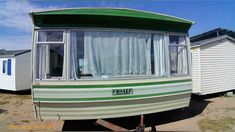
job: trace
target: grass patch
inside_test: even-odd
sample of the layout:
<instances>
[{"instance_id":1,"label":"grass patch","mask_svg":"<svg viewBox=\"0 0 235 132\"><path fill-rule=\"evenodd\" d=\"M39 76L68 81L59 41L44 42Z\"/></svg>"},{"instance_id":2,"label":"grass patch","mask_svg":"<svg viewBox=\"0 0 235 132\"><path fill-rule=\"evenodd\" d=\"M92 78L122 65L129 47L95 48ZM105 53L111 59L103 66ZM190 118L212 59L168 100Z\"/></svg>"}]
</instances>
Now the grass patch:
<instances>
[{"instance_id":1,"label":"grass patch","mask_svg":"<svg viewBox=\"0 0 235 132\"><path fill-rule=\"evenodd\" d=\"M231 107L233 108L224 108L227 110L235 111L235 107Z\"/></svg>"},{"instance_id":2,"label":"grass patch","mask_svg":"<svg viewBox=\"0 0 235 132\"><path fill-rule=\"evenodd\" d=\"M235 93L233 91L231 95L228 95L228 92L224 92L226 93L223 93L223 97L232 98L234 98L235 97Z\"/></svg>"},{"instance_id":3,"label":"grass patch","mask_svg":"<svg viewBox=\"0 0 235 132\"><path fill-rule=\"evenodd\" d=\"M1 102L0 100L0 105L8 104L10 102L6 101L2 100Z\"/></svg>"},{"instance_id":4,"label":"grass patch","mask_svg":"<svg viewBox=\"0 0 235 132\"><path fill-rule=\"evenodd\" d=\"M21 122L27 123L31 122L28 120L21 120Z\"/></svg>"},{"instance_id":5,"label":"grass patch","mask_svg":"<svg viewBox=\"0 0 235 132\"><path fill-rule=\"evenodd\" d=\"M233 128L232 128L235 124L235 118L227 117L228 118L223 118L218 120L204 119L199 121L198 123L199 127L203 132L207 130L216 131L216 132L223 131L232 131Z\"/></svg>"}]
</instances>

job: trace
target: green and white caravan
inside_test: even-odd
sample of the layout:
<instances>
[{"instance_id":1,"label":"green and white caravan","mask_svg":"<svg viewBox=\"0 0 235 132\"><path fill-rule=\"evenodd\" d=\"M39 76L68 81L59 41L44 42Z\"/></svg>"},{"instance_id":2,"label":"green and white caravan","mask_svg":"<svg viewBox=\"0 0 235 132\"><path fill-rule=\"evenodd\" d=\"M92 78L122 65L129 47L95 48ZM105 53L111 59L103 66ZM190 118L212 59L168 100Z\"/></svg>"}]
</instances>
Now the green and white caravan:
<instances>
[{"instance_id":1,"label":"green and white caravan","mask_svg":"<svg viewBox=\"0 0 235 132\"><path fill-rule=\"evenodd\" d=\"M188 108L192 89L191 72L191 62L190 43L188 35L188 30L194 22L169 15L130 9L116 8L76 8L74 9L64 9L33 12L30 13L33 22L32 69L33 73L32 90L32 95L36 116L39 119L83 120L84 119L99 119L132 116L153 113L186 107Z\"/></svg>"}]
</instances>

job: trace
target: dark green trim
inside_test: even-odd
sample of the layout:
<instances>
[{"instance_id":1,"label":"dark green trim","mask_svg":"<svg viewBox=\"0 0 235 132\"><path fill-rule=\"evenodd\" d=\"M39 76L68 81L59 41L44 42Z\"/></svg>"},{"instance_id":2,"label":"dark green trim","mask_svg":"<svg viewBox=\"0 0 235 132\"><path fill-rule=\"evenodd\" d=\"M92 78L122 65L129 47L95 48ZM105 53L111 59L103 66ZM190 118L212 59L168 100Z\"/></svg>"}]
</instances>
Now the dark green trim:
<instances>
[{"instance_id":1,"label":"dark green trim","mask_svg":"<svg viewBox=\"0 0 235 132\"><path fill-rule=\"evenodd\" d=\"M133 10L129 9L104 8L103 8L79 8L75 9L71 9L55 10L39 12L32 12L31 15L33 19L34 25L37 27L49 27L53 28L58 27L87 27L114 28L135 29L165 31L174 32L187 33L193 22L187 20L166 15L153 13L149 12Z\"/></svg>"},{"instance_id":2,"label":"dark green trim","mask_svg":"<svg viewBox=\"0 0 235 132\"><path fill-rule=\"evenodd\" d=\"M39 15L43 16L42 15L46 16L47 15L84 15L105 16L118 16L125 17L142 18L147 19L162 20L176 22L192 24L194 23L191 21L175 17L162 14L160 14L149 12L137 10L129 9L108 8L78 8L76 9L70 9L54 10L31 13L31 14L35 16Z\"/></svg>"},{"instance_id":3,"label":"dark green trim","mask_svg":"<svg viewBox=\"0 0 235 132\"><path fill-rule=\"evenodd\" d=\"M168 95L180 93L190 92L192 91L191 89L187 89L187 90L174 91L168 92L159 93L149 94L139 95L123 96L119 96L107 97L91 98L36 98L32 99L36 102L41 101L91 101L106 100L124 99L142 98L147 97L152 97L157 96Z\"/></svg>"},{"instance_id":4,"label":"dark green trim","mask_svg":"<svg viewBox=\"0 0 235 132\"><path fill-rule=\"evenodd\" d=\"M37 88L41 88L39 89L43 88L45 89L52 88L106 88L123 87L140 86L154 85L171 84L176 83L189 82L192 80L190 79L187 79L183 80L179 80L167 81L153 82L137 83L121 84L114 84L98 85L33 85L32 87L36 89Z\"/></svg>"}]
</instances>

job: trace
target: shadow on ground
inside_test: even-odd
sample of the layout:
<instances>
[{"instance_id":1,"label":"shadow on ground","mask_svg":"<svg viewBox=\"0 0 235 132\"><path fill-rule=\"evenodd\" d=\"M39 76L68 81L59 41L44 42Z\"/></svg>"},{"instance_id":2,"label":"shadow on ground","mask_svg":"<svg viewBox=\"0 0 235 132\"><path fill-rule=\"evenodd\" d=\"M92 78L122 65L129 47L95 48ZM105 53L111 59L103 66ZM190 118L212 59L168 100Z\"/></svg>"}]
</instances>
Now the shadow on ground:
<instances>
[{"instance_id":1,"label":"shadow on ground","mask_svg":"<svg viewBox=\"0 0 235 132\"><path fill-rule=\"evenodd\" d=\"M0 114L7 112L7 110L1 109L0 110Z\"/></svg>"},{"instance_id":2,"label":"shadow on ground","mask_svg":"<svg viewBox=\"0 0 235 132\"><path fill-rule=\"evenodd\" d=\"M28 90L14 91L4 90L0 90L0 93L11 94L12 94L15 95L13 94L18 95L31 95L31 91L29 88Z\"/></svg>"},{"instance_id":3,"label":"shadow on ground","mask_svg":"<svg viewBox=\"0 0 235 132\"><path fill-rule=\"evenodd\" d=\"M210 102L206 100L203 100L201 97L197 96L192 96L189 107L182 109L173 110L169 111L145 115L144 119L146 128L147 127L153 127L157 125L164 124L181 120L187 119L195 116L201 113L207 106ZM64 122L63 131L106 131L110 130L98 125L96 125L95 122L97 120L84 120L80 121L76 120L70 121L72 120L68 120ZM131 116L133 117L115 118L111 119L107 119L105 120L125 128L131 130L135 129L136 127L140 122L140 116Z\"/></svg>"},{"instance_id":4,"label":"shadow on ground","mask_svg":"<svg viewBox=\"0 0 235 132\"><path fill-rule=\"evenodd\" d=\"M206 95L199 95L201 96L194 94L192 94L192 98L195 98L199 100L208 99L218 97L224 97L228 96L227 93L230 92L234 94L235 96L235 90L230 90L228 91L220 92Z\"/></svg>"}]
</instances>

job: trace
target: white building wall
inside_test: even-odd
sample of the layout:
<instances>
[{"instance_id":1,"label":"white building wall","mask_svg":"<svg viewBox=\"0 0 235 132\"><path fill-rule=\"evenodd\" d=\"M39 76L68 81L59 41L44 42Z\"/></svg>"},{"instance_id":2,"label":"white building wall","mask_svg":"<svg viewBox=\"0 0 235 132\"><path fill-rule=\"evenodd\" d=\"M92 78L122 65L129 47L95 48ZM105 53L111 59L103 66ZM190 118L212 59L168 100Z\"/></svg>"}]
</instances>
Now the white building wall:
<instances>
[{"instance_id":1,"label":"white building wall","mask_svg":"<svg viewBox=\"0 0 235 132\"><path fill-rule=\"evenodd\" d=\"M200 47L195 47L197 48L192 48L191 53L192 51L192 81L193 85L192 83L193 89L192 87L192 92L196 94L200 94L201 92L201 70L200 55Z\"/></svg>"},{"instance_id":2,"label":"white building wall","mask_svg":"<svg viewBox=\"0 0 235 132\"><path fill-rule=\"evenodd\" d=\"M31 52L27 52L29 53L26 53L16 56L16 90L21 90L30 89L31 87Z\"/></svg>"},{"instance_id":3,"label":"white building wall","mask_svg":"<svg viewBox=\"0 0 235 132\"><path fill-rule=\"evenodd\" d=\"M7 90L11 90L15 91L16 87L15 89L15 83L16 85L15 80L15 58L0 58L0 89ZM11 75L7 75L7 70L5 74L3 74L3 60L8 60L6 59L11 59Z\"/></svg>"},{"instance_id":4,"label":"white building wall","mask_svg":"<svg viewBox=\"0 0 235 132\"><path fill-rule=\"evenodd\" d=\"M231 41L227 39L224 39L226 40L214 42L213 44L208 44L200 47L201 49L201 53L200 51L201 57L201 79L202 83L201 86L202 94L207 94L226 91L235 89L235 45L234 41Z\"/></svg>"}]
</instances>

